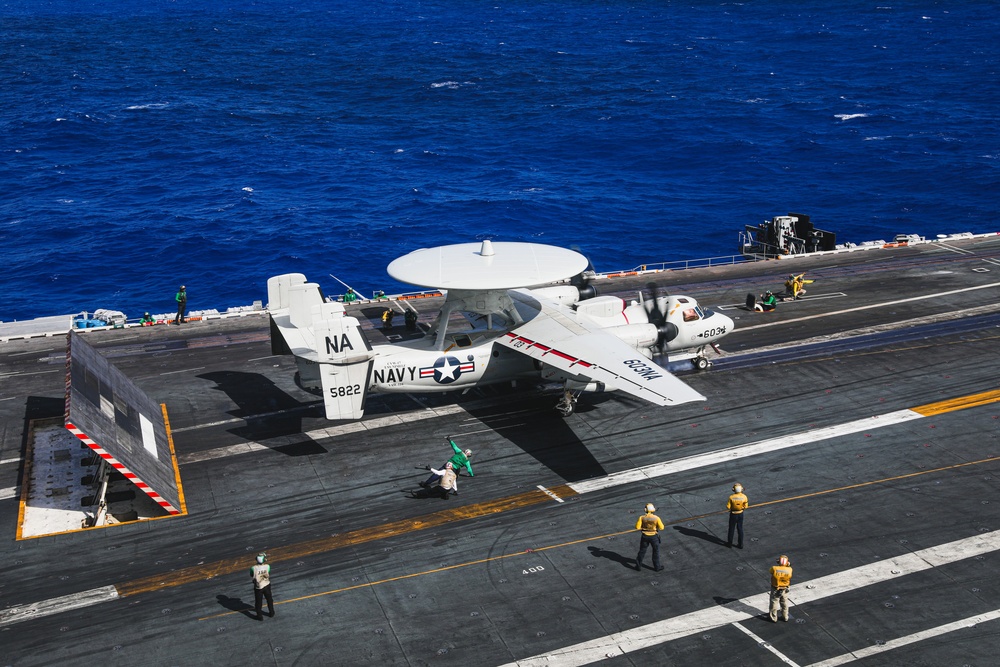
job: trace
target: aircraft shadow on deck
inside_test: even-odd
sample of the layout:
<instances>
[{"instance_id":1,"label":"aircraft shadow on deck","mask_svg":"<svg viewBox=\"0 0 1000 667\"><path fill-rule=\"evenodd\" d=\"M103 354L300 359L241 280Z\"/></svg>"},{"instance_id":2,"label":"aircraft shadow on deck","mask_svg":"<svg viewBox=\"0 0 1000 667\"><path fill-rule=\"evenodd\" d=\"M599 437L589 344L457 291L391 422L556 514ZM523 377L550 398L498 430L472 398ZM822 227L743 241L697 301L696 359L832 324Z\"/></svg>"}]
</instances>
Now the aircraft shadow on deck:
<instances>
[{"instance_id":1,"label":"aircraft shadow on deck","mask_svg":"<svg viewBox=\"0 0 1000 667\"><path fill-rule=\"evenodd\" d=\"M30 434L30 422L37 420L63 418L65 413L66 403L63 397L58 398L34 396L28 396L25 401L24 425L21 442L21 452L27 452L28 442Z\"/></svg>"},{"instance_id":2,"label":"aircraft shadow on deck","mask_svg":"<svg viewBox=\"0 0 1000 667\"><path fill-rule=\"evenodd\" d=\"M271 380L260 374L234 371L221 371L203 374L198 377L215 383L217 389L224 392L239 407L227 413L246 420L246 424L228 431L249 441L263 441L274 438L290 436L296 437L296 442L270 447L275 451L291 456L302 456L326 453L326 449L303 433L303 415L310 409L316 410L314 405L303 404L276 386Z\"/></svg>"},{"instance_id":3,"label":"aircraft shadow on deck","mask_svg":"<svg viewBox=\"0 0 1000 667\"><path fill-rule=\"evenodd\" d=\"M56 398L35 396L28 396L25 403L25 423L34 420L61 417L65 414L66 402L64 398L60 397Z\"/></svg>"},{"instance_id":4,"label":"aircraft shadow on deck","mask_svg":"<svg viewBox=\"0 0 1000 667\"><path fill-rule=\"evenodd\" d=\"M557 396L544 394L540 400L537 395L515 399L522 408L526 400L537 406L540 401L545 407L518 414L514 419L509 413L513 408L507 401L501 407L466 408L469 413L500 436L508 440L566 481L574 482L608 475L603 467L571 428L567 421L558 415L554 408ZM581 400L578 404L578 411L582 412L592 407Z\"/></svg>"}]
</instances>

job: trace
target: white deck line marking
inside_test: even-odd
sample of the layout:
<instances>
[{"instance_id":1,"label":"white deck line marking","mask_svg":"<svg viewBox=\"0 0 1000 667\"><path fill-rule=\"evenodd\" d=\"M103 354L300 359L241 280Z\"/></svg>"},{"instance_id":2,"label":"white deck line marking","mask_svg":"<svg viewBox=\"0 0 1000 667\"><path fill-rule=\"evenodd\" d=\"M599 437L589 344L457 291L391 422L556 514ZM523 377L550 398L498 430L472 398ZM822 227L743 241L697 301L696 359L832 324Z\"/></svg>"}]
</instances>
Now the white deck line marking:
<instances>
[{"instance_id":1,"label":"white deck line marking","mask_svg":"<svg viewBox=\"0 0 1000 667\"><path fill-rule=\"evenodd\" d=\"M314 401L316 402L302 404L298 406L275 411L250 415L212 422L203 423L185 427L171 429L171 433L177 433L211 427L234 423L248 422L255 419L259 419L297 412L303 412L315 405L319 405L323 401Z\"/></svg>"},{"instance_id":2,"label":"white deck line marking","mask_svg":"<svg viewBox=\"0 0 1000 667\"><path fill-rule=\"evenodd\" d=\"M714 606L562 648L549 653L518 660L502 667L576 667L641 650L700 633L710 631L722 626L750 619L756 615L742 610L748 607L762 614L767 612L769 604L769 593L761 593L721 606ZM1000 550L1000 531L993 531L836 573L791 586L794 602L797 606L911 574Z\"/></svg>"},{"instance_id":3,"label":"white deck line marking","mask_svg":"<svg viewBox=\"0 0 1000 667\"><path fill-rule=\"evenodd\" d=\"M562 503L565 501L556 494L542 485L537 485L537 488L544 492L545 494L549 496L557 502Z\"/></svg>"},{"instance_id":4,"label":"white deck line marking","mask_svg":"<svg viewBox=\"0 0 1000 667\"><path fill-rule=\"evenodd\" d=\"M991 283L993 284L982 285L925 295L887 302L866 305L844 310L833 311L797 318L777 321L755 325L739 327L739 331L744 331L767 327L787 324L866 310L876 308L884 308L899 304L948 296L965 292L991 288L1000 287L1000 283Z\"/></svg>"},{"instance_id":5,"label":"white deck line marking","mask_svg":"<svg viewBox=\"0 0 1000 667\"><path fill-rule=\"evenodd\" d=\"M874 655L962 629L975 627L979 624L1000 618L1000 609L960 620L889 641L882 645L874 645L816 663L808 667L835 667Z\"/></svg>"},{"instance_id":6,"label":"white deck line marking","mask_svg":"<svg viewBox=\"0 0 1000 667\"><path fill-rule=\"evenodd\" d=\"M789 342L741 350L737 352L727 352L725 358L735 358L777 350L790 350L798 347L852 338L887 331L891 331L965 317L994 313L1000 310L1000 303L994 303L967 309L963 309L876 325L871 325L856 329L810 337Z\"/></svg>"},{"instance_id":7,"label":"white deck line marking","mask_svg":"<svg viewBox=\"0 0 1000 667\"><path fill-rule=\"evenodd\" d=\"M38 371L24 372L6 373L0 374L0 377L7 378L19 377L26 376L59 372L65 373L65 369L54 369L52 370L42 370Z\"/></svg>"},{"instance_id":8,"label":"white deck line marking","mask_svg":"<svg viewBox=\"0 0 1000 667\"><path fill-rule=\"evenodd\" d=\"M849 296L843 292L835 292L833 293L825 293L814 295L805 296L798 300L800 304L804 301L815 301L833 298L841 298ZM730 304L715 306L714 309L723 310L746 309L746 303L738 303L736 304ZM740 327L740 329L747 328L749 327Z\"/></svg>"},{"instance_id":9,"label":"white deck line marking","mask_svg":"<svg viewBox=\"0 0 1000 667\"><path fill-rule=\"evenodd\" d=\"M731 626L736 628L756 641L758 645L764 648L779 658L783 662L793 667L799 667L799 665L780 652L769 643L758 636L748 629L738 623L735 623Z\"/></svg>"},{"instance_id":10,"label":"white deck line marking","mask_svg":"<svg viewBox=\"0 0 1000 667\"><path fill-rule=\"evenodd\" d=\"M960 248L955 247L942 242L934 243L937 247L951 251L957 254L966 255L974 255L974 252L966 249Z\"/></svg>"},{"instance_id":11,"label":"white deck line marking","mask_svg":"<svg viewBox=\"0 0 1000 667\"><path fill-rule=\"evenodd\" d=\"M4 500L19 497L19 487L8 487L0 489L0 500Z\"/></svg>"},{"instance_id":12,"label":"white deck line marking","mask_svg":"<svg viewBox=\"0 0 1000 667\"><path fill-rule=\"evenodd\" d=\"M248 417L246 418L234 418L184 427L171 429L171 433L177 433L211 427L234 423L242 423L247 421L253 417Z\"/></svg>"},{"instance_id":13,"label":"white deck line marking","mask_svg":"<svg viewBox=\"0 0 1000 667\"><path fill-rule=\"evenodd\" d=\"M178 456L178 463L186 464L222 458L235 455L277 448L285 444L300 443L303 437L315 440L334 438L338 436L433 418L464 411L460 406L451 405L438 408L429 408L403 416L392 415L304 432L300 435L286 436L267 440L265 444L251 441Z\"/></svg>"},{"instance_id":14,"label":"white deck line marking","mask_svg":"<svg viewBox=\"0 0 1000 667\"><path fill-rule=\"evenodd\" d=\"M163 376L171 374L177 374L182 373L191 372L204 369L206 367L197 367L161 373L160 372L159 376Z\"/></svg>"},{"instance_id":15,"label":"white deck line marking","mask_svg":"<svg viewBox=\"0 0 1000 667\"><path fill-rule=\"evenodd\" d=\"M112 585L39 602L11 607L0 611L0 626L10 625L19 622L43 617L116 599L119 597L116 588Z\"/></svg>"},{"instance_id":16,"label":"white deck line marking","mask_svg":"<svg viewBox=\"0 0 1000 667\"><path fill-rule=\"evenodd\" d=\"M0 465L14 463L18 463L22 460L19 456L18 458L11 458L0 460Z\"/></svg>"},{"instance_id":17,"label":"white deck line marking","mask_svg":"<svg viewBox=\"0 0 1000 667\"><path fill-rule=\"evenodd\" d=\"M568 484L574 491L581 494L640 481L647 481L653 478L753 456L820 441L827 439L906 422L924 417L920 414L908 409L893 412L831 426L706 453L611 474L604 477Z\"/></svg>"}]
</instances>

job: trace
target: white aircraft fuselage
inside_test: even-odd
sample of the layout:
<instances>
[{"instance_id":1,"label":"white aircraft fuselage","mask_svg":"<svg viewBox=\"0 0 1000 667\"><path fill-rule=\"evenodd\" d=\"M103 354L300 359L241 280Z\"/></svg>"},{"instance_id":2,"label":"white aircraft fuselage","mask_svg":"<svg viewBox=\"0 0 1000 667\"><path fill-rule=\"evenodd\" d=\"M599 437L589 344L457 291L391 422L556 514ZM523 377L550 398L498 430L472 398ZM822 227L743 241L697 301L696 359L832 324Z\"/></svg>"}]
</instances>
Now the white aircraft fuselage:
<instances>
[{"instance_id":1,"label":"white aircraft fuselage","mask_svg":"<svg viewBox=\"0 0 1000 667\"><path fill-rule=\"evenodd\" d=\"M452 391L527 378L563 383L565 415L571 413L574 392L620 390L663 407L706 398L653 361L656 354L671 360L692 359L697 369L709 366L705 350L732 330L734 322L723 314L701 309L695 299L683 296L659 296L651 285L652 298L627 301L615 296L597 296L589 285L565 277L582 275L587 259L575 251L537 244L484 242L417 250L391 263L387 271L396 279L448 292L438 317L421 338L372 346L358 320L340 303L326 301L318 285L297 274L274 276L267 283L274 353L295 355L302 387L322 394L329 419L358 419L365 413L365 397L371 393Z\"/></svg>"}]
</instances>

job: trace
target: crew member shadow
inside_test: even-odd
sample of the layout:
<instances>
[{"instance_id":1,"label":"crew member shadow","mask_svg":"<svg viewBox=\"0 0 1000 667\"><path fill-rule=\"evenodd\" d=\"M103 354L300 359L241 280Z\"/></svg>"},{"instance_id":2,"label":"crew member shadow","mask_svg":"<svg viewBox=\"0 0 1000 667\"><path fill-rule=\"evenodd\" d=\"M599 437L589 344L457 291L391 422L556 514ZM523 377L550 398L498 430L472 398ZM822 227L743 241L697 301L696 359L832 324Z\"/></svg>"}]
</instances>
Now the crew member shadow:
<instances>
[{"instance_id":1,"label":"crew member shadow","mask_svg":"<svg viewBox=\"0 0 1000 667\"><path fill-rule=\"evenodd\" d=\"M635 563L635 559L626 557L614 552L602 549L591 545L588 549L593 557L604 558L618 563L624 567L631 569L634 569Z\"/></svg>"},{"instance_id":2,"label":"crew member shadow","mask_svg":"<svg viewBox=\"0 0 1000 667\"><path fill-rule=\"evenodd\" d=\"M217 599L218 603L225 608L232 611L241 613L249 618L256 619L256 612L254 607L244 602L239 598L232 598L223 594L218 594Z\"/></svg>"},{"instance_id":3,"label":"crew member shadow","mask_svg":"<svg viewBox=\"0 0 1000 667\"><path fill-rule=\"evenodd\" d=\"M713 544L724 546L728 545L726 541L716 536L706 532L681 526L673 526L674 530L681 532L685 536L693 537L704 540Z\"/></svg>"},{"instance_id":4,"label":"crew member shadow","mask_svg":"<svg viewBox=\"0 0 1000 667\"><path fill-rule=\"evenodd\" d=\"M736 612L744 613L752 617L761 618L770 621L769 614L740 601L739 599L720 596L714 596L713 598L716 604Z\"/></svg>"},{"instance_id":5,"label":"crew member shadow","mask_svg":"<svg viewBox=\"0 0 1000 667\"><path fill-rule=\"evenodd\" d=\"M424 500L428 499L447 500L456 494L444 493L443 495L438 488L435 487L430 489L421 488L415 489L401 490L401 493L406 494L407 499Z\"/></svg>"}]
</instances>

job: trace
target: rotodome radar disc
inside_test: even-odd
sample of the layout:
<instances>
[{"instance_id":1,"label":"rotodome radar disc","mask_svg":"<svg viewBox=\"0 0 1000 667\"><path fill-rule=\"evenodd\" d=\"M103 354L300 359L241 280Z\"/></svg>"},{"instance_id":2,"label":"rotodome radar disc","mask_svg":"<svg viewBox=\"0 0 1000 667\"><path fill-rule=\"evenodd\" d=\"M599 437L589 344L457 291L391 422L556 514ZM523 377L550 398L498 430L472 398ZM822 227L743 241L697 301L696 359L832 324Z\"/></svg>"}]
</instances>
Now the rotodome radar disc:
<instances>
[{"instance_id":1,"label":"rotodome radar disc","mask_svg":"<svg viewBox=\"0 0 1000 667\"><path fill-rule=\"evenodd\" d=\"M588 264L587 258L576 251L548 245L519 242L493 242L486 240L481 243L457 244L416 250L393 261L387 267L388 274L396 280L418 286L439 289L482 290L509 289L539 285L567 279L584 271Z\"/></svg>"}]
</instances>

